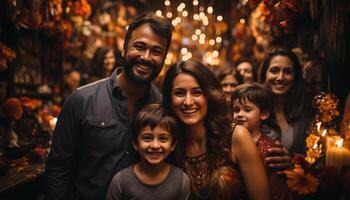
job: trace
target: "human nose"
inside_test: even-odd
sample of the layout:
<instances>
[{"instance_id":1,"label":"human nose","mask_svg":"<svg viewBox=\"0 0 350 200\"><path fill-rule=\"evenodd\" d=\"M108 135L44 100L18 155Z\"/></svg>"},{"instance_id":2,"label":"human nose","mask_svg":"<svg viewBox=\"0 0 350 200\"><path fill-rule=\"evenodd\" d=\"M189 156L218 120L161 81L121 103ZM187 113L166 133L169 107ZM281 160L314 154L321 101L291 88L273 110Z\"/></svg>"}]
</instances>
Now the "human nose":
<instances>
[{"instance_id":1,"label":"human nose","mask_svg":"<svg viewBox=\"0 0 350 200\"><path fill-rule=\"evenodd\" d=\"M141 59L149 61L151 58L151 51L148 49L144 51L141 56Z\"/></svg>"},{"instance_id":2,"label":"human nose","mask_svg":"<svg viewBox=\"0 0 350 200\"><path fill-rule=\"evenodd\" d=\"M284 79L284 75L283 71L280 71L278 74L278 75L277 79L280 80Z\"/></svg>"},{"instance_id":3,"label":"human nose","mask_svg":"<svg viewBox=\"0 0 350 200\"><path fill-rule=\"evenodd\" d=\"M193 102L193 100L190 94L187 94L185 97L184 101L183 102L184 105L191 105Z\"/></svg>"},{"instance_id":4,"label":"human nose","mask_svg":"<svg viewBox=\"0 0 350 200\"><path fill-rule=\"evenodd\" d=\"M152 148L156 149L160 147L160 145L159 140L155 139L151 142L151 148Z\"/></svg>"}]
</instances>

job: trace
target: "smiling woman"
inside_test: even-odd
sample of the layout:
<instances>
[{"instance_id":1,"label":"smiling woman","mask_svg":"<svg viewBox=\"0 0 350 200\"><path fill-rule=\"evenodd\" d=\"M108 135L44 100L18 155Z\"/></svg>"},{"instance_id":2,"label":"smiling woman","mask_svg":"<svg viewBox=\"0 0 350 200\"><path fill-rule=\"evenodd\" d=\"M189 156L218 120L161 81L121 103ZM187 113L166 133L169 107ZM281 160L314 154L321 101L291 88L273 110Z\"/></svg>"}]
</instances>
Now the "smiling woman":
<instances>
[{"instance_id":1,"label":"smiling woman","mask_svg":"<svg viewBox=\"0 0 350 200\"><path fill-rule=\"evenodd\" d=\"M272 91L274 95L275 111L277 119L277 124L279 125L282 132L281 139L281 144L285 147L271 150L274 154L280 156L270 156L265 160L270 163L270 167L280 170L284 169L290 165L290 153L302 153L304 152L306 132L311 119L313 119L310 111L307 107L305 102L304 79L303 81L301 66L295 53L288 49L277 49L272 51L268 54L260 67L259 74L259 81L267 85Z\"/></svg>"},{"instance_id":2,"label":"smiling woman","mask_svg":"<svg viewBox=\"0 0 350 200\"><path fill-rule=\"evenodd\" d=\"M174 114L180 123L180 133L177 146L175 149L175 160L177 164L182 167L190 178L191 186L191 192L190 199L236 199L246 195L243 191L243 181L239 172L241 170L246 190L251 199L268 199L268 193L266 176L261 162L259 159L256 148L248 132L236 129L232 133L229 125L229 121L226 117L227 110L225 96L221 85L212 72L201 63L194 61L184 61L175 64L169 68L165 76L163 84L163 102L165 109L169 112Z\"/></svg>"}]
</instances>

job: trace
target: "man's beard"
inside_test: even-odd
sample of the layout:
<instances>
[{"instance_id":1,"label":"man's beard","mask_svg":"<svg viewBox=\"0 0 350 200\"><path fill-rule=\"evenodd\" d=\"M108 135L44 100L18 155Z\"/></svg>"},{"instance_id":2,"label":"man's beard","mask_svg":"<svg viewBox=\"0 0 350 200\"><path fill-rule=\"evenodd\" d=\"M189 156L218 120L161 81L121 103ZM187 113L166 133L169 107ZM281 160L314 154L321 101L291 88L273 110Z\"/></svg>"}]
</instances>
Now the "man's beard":
<instances>
[{"instance_id":1,"label":"man's beard","mask_svg":"<svg viewBox=\"0 0 350 200\"><path fill-rule=\"evenodd\" d=\"M136 59L129 58L124 57L124 70L127 77L134 82L138 84L148 84L152 82L158 75L160 72L160 70L157 70L157 66L154 64L150 62L140 60ZM143 65L148 67L152 70L150 74L146 77L142 76L139 76L134 73L133 68L138 64Z\"/></svg>"}]
</instances>

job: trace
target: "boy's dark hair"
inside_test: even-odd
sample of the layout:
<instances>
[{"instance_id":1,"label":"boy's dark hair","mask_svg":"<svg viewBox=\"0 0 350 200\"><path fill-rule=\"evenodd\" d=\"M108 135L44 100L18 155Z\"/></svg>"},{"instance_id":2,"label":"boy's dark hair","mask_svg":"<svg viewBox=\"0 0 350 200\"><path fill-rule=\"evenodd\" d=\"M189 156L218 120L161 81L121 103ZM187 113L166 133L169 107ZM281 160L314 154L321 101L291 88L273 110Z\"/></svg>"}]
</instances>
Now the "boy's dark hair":
<instances>
[{"instance_id":1,"label":"boy's dark hair","mask_svg":"<svg viewBox=\"0 0 350 200\"><path fill-rule=\"evenodd\" d=\"M178 130L176 118L166 112L161 105L162 104L150 104L146 106L137 114L137 115L132 122L130 127L131 127L132 138L134 143L137 144L137 139L142 129L146 127L146 126L150 126L151 129L156 128L154 127L159 126L169 131L169 132L172 137L172 141L173 145L177 140L178 136Z\"/></svg>"},{"instance_id":2,"label":"boy's dark hair","mask_svg":"<svg viewBox=\"0 0 350 200\"><path fill-rule=\"evenodd\" d=\"M163 17L161 17L151 13L146 13L136 18L134 22L130 24L126 33L124 41L124 45L123 48L126 53L129 41L131 37L132 32L140 26L144 24L149 24L153 32L160 36L161 36L167 39L167 46L166 51L167 51L170 45L171 40L172 36L173 27L169 20Z\"/></svg>"},{"instance_id":3,"label":"boy's dark hair","mask_svg":"<svg viewBox=\"0 0 350 200\"><path fill-rule=\"evenodd\" d=\"M231 98L232 102L236 100L243 104L248 100L249 101L256 105L262 112L269 112L269 115L270 114L268 118L262 122L262 126L264 124L273 129L276 133L280 133L280 129L276 122L276 117L273 102L273 94L271 90L267 87L263 85L256 83L250 83L248 84L242 84L236 87L233 92Z\"/></svg>"}]
</instances>

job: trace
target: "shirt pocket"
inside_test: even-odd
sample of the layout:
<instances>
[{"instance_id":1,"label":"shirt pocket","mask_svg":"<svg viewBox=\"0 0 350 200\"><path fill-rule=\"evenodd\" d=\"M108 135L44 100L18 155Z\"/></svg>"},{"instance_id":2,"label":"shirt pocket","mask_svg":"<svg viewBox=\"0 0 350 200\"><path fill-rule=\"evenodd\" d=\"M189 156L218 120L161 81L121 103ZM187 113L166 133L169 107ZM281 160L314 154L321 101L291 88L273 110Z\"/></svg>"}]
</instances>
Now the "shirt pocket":
<instances>
[{"instance_id":1,"label":"shirt pocket","mask_svg":"<svg viewBox=\"0 0 350 200\"><path fill-rule=\"evenodd\" d=\"M108 150L110 147L112 141L114 141L118 140L118 137L116 133L118 128L117 121L118 120L113 119L109 120L91 119L90 118L87 122L87 127L85 137L87 146L92 150Z\"/></svg>"}]
</instances>

